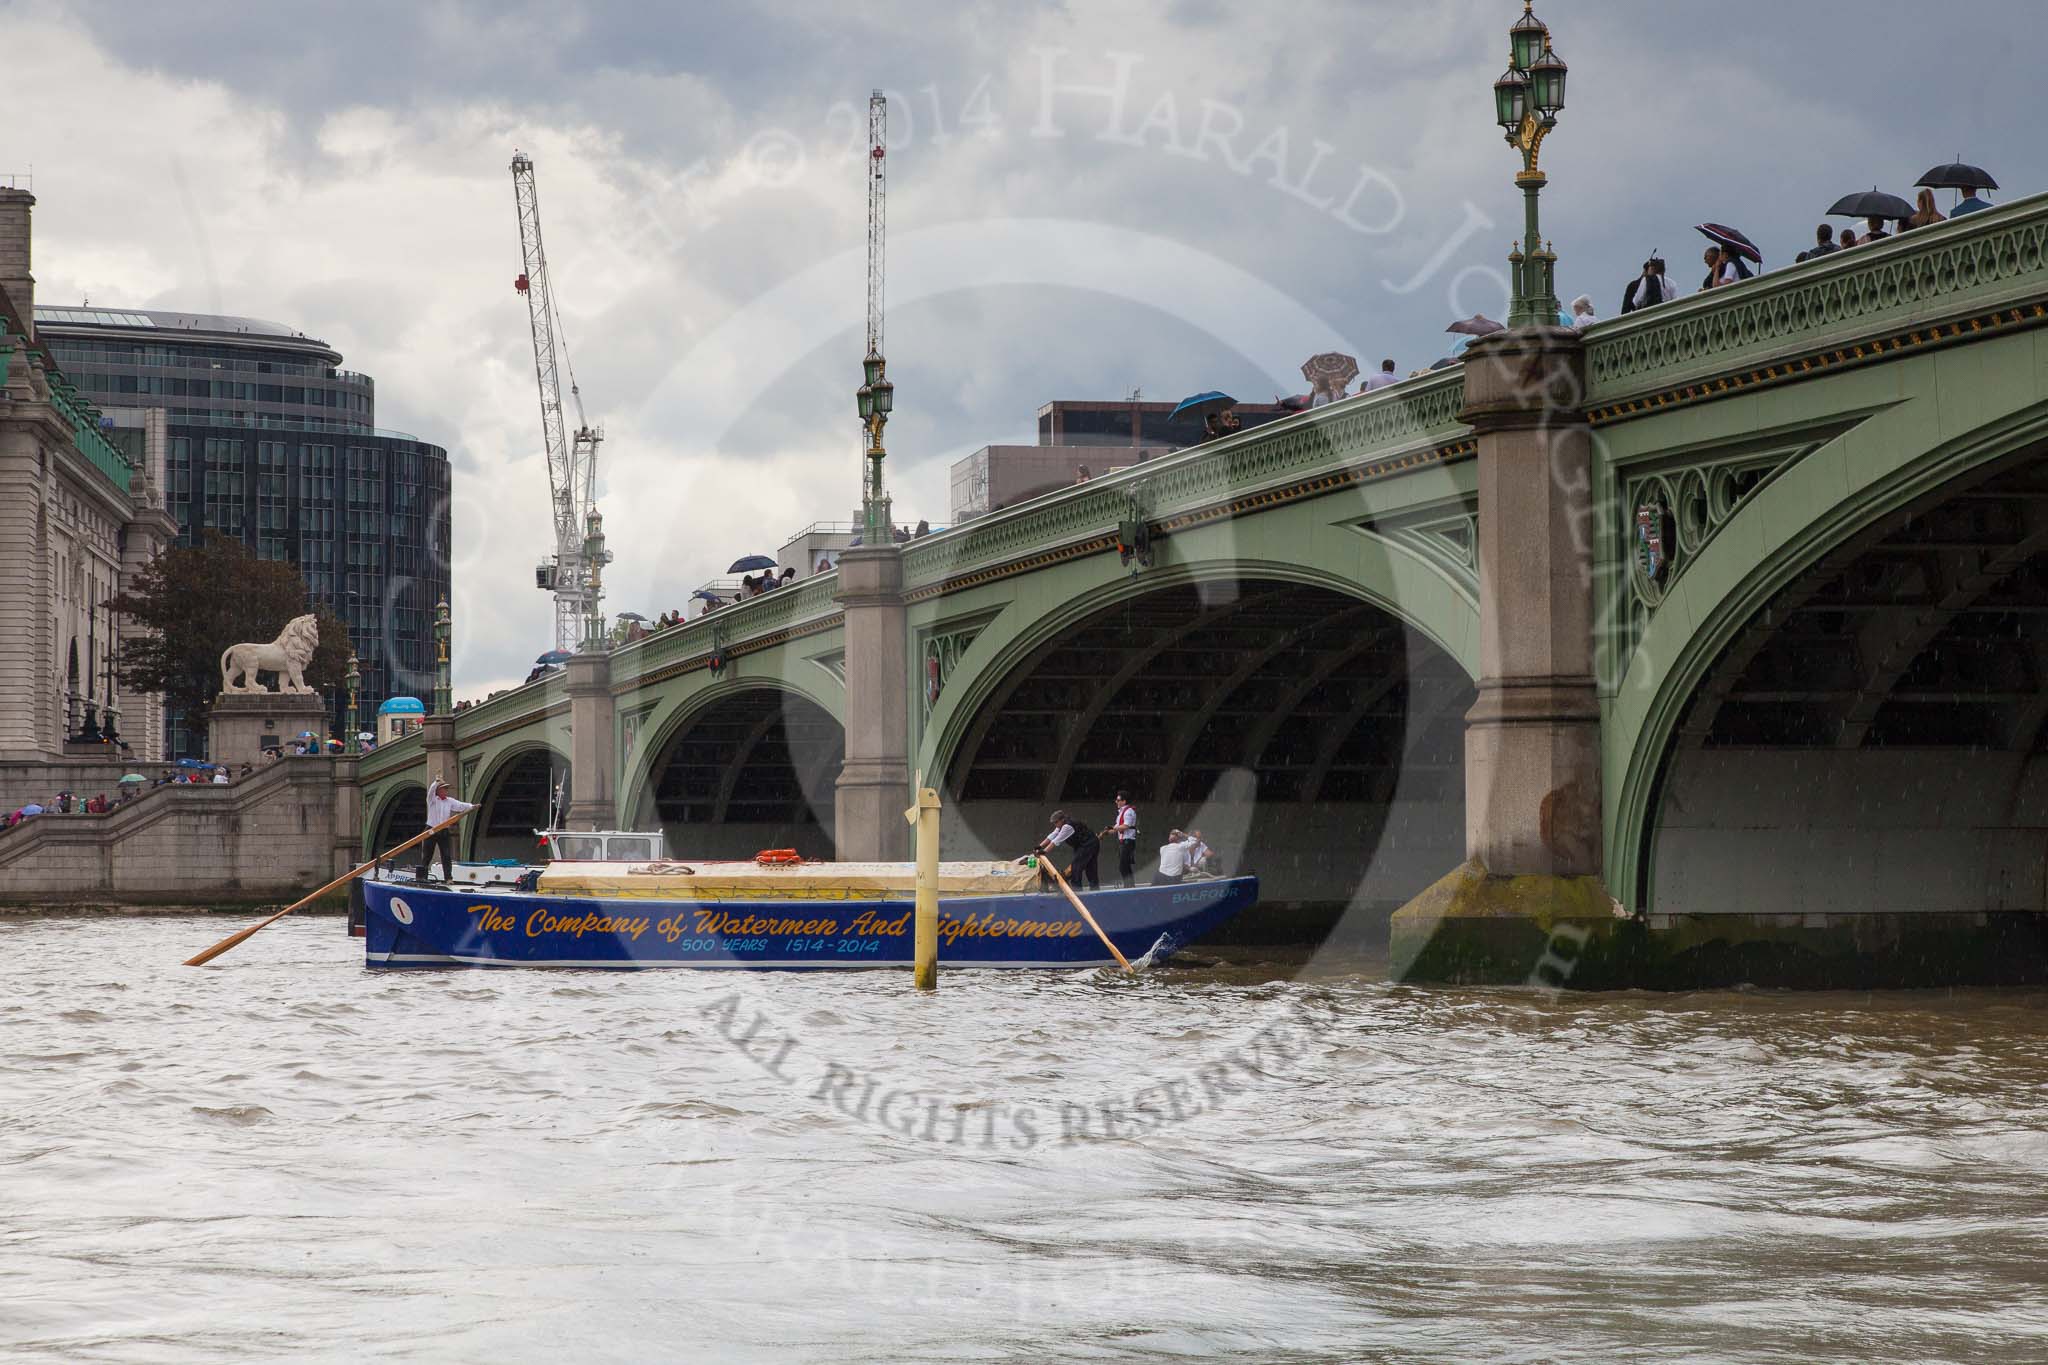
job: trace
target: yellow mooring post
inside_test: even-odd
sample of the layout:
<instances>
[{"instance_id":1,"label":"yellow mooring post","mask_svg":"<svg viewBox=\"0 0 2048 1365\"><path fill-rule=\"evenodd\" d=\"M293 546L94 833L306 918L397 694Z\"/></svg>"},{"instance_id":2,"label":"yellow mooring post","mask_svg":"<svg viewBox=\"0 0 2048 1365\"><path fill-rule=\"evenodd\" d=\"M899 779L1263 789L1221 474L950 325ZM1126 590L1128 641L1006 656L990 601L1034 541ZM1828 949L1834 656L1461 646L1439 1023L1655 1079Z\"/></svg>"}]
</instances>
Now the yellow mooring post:
<instances>
[{"instance_id":1,"label":"yellow mooring post","mask_svg":"<svg viewBox=\"0 0 2048 1365\"><path fill-rule=\"evenodd\" d=\"M916 774L916 804L905 812L905 819L915 828L915 853L914 986L919 989L937 989L938 895L941 803L937 791L923 786L923 773Z\"/></svg>"}]
</instances>

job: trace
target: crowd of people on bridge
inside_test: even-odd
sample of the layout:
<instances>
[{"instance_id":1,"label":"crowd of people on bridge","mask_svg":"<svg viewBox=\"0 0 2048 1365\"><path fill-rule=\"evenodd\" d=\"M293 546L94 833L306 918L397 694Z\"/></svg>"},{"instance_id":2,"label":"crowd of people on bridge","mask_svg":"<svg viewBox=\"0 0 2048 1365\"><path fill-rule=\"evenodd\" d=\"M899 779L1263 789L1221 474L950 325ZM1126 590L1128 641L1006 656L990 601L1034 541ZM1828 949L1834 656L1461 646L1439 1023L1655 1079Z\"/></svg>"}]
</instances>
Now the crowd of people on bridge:
<instances>
[{"instance_id":1,"label":"crowd of people on bridge","mask_svg":"<svg viewBox=\"0 0 2048 1365\"><path fill-rule=\"evenodd\" d=\"M1854 195L1837 202L1836 216L1860 217L1863 225L1840 230L1825 222L1816 228L1813 244L1797 253L1794 263L1803 263L1993 208L1985 194L1997 184L1977 167L1954 163L1927 172L1912 203L1886 194ZM1275 400L1282 408L1310 409L1354 397L1461 362L1464 350L1475 338L1505 329L1502 323L1480 315L1452 323L1447 330L1459 336L1446 355L1403 376L1395 360L1384 359L1351 389L1350 381L1359 371L1350 357L1332 353L1311 358L1302 368L1312 387L1308 393ZM1737 228L1705 222L1695 228L1710 240L1701 258L1705 270L1694 293L1742 285L1765 272L1764 254ZM1654 251L1622 289L1619 313L1625 315L1683 298L1689 290L1670 274L1667 262ZM1593 296L1582 293L1568 303L1557 319L1558 325L1581 330L1601 320ZM1232 435L1239 427L1227 406L1205 417L1205 440ZM1958 199L1945 215L1936 201L1936 188L1955 189Z\"/></svg>"}]
</instances>

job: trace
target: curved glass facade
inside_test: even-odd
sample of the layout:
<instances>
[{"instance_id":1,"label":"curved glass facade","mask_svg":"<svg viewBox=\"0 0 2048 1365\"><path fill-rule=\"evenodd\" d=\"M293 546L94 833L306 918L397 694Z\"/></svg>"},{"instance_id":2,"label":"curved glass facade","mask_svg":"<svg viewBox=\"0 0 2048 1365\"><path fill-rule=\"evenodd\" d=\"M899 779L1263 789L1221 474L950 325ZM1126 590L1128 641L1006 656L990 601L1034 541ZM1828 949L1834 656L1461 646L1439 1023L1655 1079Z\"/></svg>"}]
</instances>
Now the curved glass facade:
<instances>
[{"instance_id":1,"label":"curved glass facade","mask_svg":"<svg viewBox=\"0 0 2048 1365\"><path fill-rule=\"evenodd\" d=\"M313 601L347 623L361 666L360 719L365 727L389 695L429 695L434 683L433 607L449 592L449 463L442 447L374 427L374 383L368 376L337 368L342 357L323 342L254 320L152 312L38 308L37 333L84 397L117 419L121 408L163 408L169 423L164 495L186 545L210 530L236 537L261 557L297 564ZM204 736L174 719L171 742L176 753L198 753ZM345 721L346 695L329 699L336 735Z\"/></svg>"}]
</instances>

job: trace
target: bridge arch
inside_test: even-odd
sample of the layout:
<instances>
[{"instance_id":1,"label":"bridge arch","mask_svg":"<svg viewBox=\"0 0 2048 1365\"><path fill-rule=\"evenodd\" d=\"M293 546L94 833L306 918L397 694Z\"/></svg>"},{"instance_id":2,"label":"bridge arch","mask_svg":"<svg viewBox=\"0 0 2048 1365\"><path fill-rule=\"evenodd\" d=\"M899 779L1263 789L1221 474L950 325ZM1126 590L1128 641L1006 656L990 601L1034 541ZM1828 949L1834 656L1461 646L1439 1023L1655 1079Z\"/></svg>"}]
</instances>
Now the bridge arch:
<instances>
[{"instance_id":1,"label":"bridge arch","mask_svg":"<svg viewBox=\"0 0 2048 1365\"><path fill-rule=\"evenodd\" d=\"M1317 563L1306 544L1317 533L1315 526L1267 524L1254 531L1225 526L1174 537L1184 558L1133 574L1112 555L1101 555L1044 575L1045 587L1028 601L1007 603L956 670L964 684L946 687L926 721L918 765L929 774L948 773L977 718L1018 667L1047 644L1102 607L1128 602L1160 590L1193 584L1204 601L1229 602L1245 581L1292 583L1373 604L1442 650L1474 681L1478 677L1477 604L1462 586L1452 584L1439 568L1403 546L1344 526L1323 529L1320 534L1341 537L1342 552Z\"/></svg>"},{"instance_id":2,"label":"bridge arch","mask_svg":"<svg viewBox=\"0 0 2048 1365\"><path fill-rule=\"evenodd\" d=\"M559 788L562 808L566 806L569 757L547 742L536 739L510 745L489 760L489 766L479 774L467 796L477 804L477 811L463 822L469 827L463 845L472 859L505 857L529 860L536 855L535 830L548 827L551 810L560 815L555 797Z\"/></svg>"},{"instance_id":3,"label":"bridge arch","mask_svg":"<svg viewBox=\"0 0 2048 1365\"><path fill-rule=\"evenodd\" d=\"M844 753L843 728L830 707L813 692L776 678L737 677L707 686L674 709L655 729L622 796L621 809L633 812L635 829L661 825L671 854L695 858L749 857L764 847L793 847L808 857L831 858L836 784Z\"/></svg>"},{"instance_id":4,"label":"bridge arch","mask_svg":"<svg viewBox=\"0 0 2048 1365\"><path fill-rule=\"evenodd\" d=\"M368 823L370 836L368 846L372 853L380 853L402 843L425 828L426 800L425 787L423 782L401 782L385 788L379 795Z\"/></svg>"},{"instance_id":5,"label":"bridge arch","mask_svg":"<svg viewBox=\"0 0 2048 1365\"><path fill-rule=\"evenodd\" d=\"M941 775L958 818L948 821L949 854L1015 854L1042 833L1047 812L1060 804L1102 824L1117 790L1128 790L1141 813L1140 876L1149 876L1169 828L1196 825L1233 865L1260 872L1267 900L1396 907L1460 860L1463 852L1463 715L1475 695L1468 663L1355 579L1302 563L1243 560L1192 563L1123 578L1096 594L1072 594L1006 639L962 685L948 716L933 713L928 775Z\"/></svg>"},{"instance_id":6,"label":"bridge arch","mask_svg":"<svg viewBox=\"0 0 2048 1365\"><path fill-rule=\"evenodd\" d=\"M1909 404L1879 411L1769 479L1697 556L1645 627L1608 713L1609 884L1629 905L1662 913L2043 909L2048 841L2043 721L2048 718L2048 403L2024 407L1930 446Z\"/></svg>"}]
</instances>

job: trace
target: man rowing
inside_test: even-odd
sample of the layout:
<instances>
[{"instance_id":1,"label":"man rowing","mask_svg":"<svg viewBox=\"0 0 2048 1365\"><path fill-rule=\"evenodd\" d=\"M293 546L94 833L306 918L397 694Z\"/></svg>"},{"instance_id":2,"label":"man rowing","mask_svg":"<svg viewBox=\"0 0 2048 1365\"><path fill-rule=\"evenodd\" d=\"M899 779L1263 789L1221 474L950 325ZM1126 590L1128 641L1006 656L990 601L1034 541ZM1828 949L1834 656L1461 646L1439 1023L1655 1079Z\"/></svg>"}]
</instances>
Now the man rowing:
<instances>
[{"instance_id":1,"label":"man rowing","mask_svg":"<svg viewBox=\"0 0 2048 1365\"><path fill-rule=\"evenodd\" d=\"M426 825L431 830L456 815L475 809L474 804L455 799L450 793L446 783L438 777L430 782L427 795ZM439 829L422 842L421 860L416 871L416 882L425 883L438 849L445 880L453 880L452 829Z\"/></svg>"}]
</instances>

